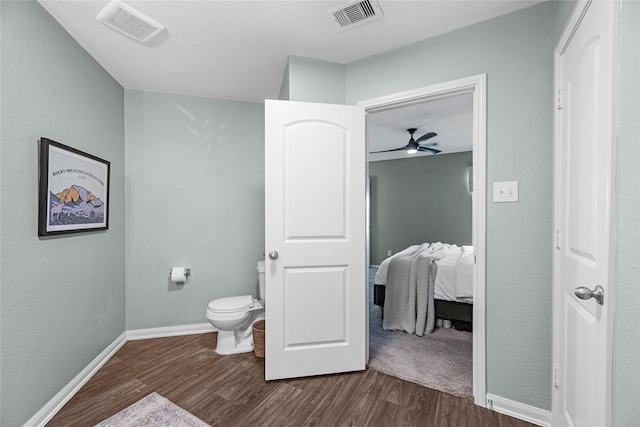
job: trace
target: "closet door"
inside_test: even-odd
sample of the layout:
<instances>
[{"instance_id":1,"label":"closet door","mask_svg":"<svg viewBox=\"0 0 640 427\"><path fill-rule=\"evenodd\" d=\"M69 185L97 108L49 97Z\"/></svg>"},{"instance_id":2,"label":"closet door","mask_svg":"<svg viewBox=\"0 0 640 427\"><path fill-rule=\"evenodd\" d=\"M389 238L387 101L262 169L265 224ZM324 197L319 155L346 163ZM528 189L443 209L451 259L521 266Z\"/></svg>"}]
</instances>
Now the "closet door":
<instances>
[{"instance_id":1,"label":"closet door","mask_svg":"<svg viewBox=\"0 0 640 427\"><path fill-rule=\"evenodd\" d=\"M619 4L613 1L594 1L576 6L572 20L575 24L567 28L556 55L556 75L560 101L556 113L556 205L555 296L554 403L554 426L610 426L611 414L611 382L614 252L611 248L615 229L615 161L614 70L617 63L617 28Z\"/></svg>"}]
</instances>

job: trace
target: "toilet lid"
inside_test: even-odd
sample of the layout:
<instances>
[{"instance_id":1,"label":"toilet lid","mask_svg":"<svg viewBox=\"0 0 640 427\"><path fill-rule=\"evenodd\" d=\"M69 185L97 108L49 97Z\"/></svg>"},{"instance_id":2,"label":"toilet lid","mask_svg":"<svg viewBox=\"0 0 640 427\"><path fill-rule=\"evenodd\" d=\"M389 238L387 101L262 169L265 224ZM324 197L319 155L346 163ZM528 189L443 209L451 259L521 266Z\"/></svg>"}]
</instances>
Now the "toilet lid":
<instances>
[{"instance_id":1,"label":"toilet lid","mask_svg":"<svg viewBox=\"0 0 640 427\"><path fill-rule=\"evenodd\" d=\"M242 311L253 307L254 303L253 297L250 295L240 296L228 297L217 299L212 301L208 304L208 308L213 311L222 312L233 312Z\"/></svg>"}]
</instances>

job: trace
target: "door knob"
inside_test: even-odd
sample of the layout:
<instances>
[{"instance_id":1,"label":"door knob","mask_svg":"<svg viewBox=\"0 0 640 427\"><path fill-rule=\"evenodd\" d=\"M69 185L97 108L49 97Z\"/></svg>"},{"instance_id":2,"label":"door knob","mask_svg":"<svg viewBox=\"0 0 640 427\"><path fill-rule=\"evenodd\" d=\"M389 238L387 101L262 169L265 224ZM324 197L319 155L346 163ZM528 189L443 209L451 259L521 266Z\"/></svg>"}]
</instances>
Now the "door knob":
<instances>
[{"instance_id":1,"label":"door knob","mask_svg":"<svg viewBox=\"0 0 640 427\"><path fill-rule=\"evenodd\" d=\"M603 305L604 303L604 289L598 284L593 291L585 287L579 287L575 289L575 295L579 298L585 300L592 298L596 299L598 304Z\"/></svg>"},{"instance_id":2,"label":"door knob","mask_svg":"<svg viewBox=\"0 0 640 427\"><path fill-rule=\"evenodd\" d=\"M273 250L269 252L269 258L272 260L277 260L279 255L277 251Z\"/></svg>"}]
</instances>

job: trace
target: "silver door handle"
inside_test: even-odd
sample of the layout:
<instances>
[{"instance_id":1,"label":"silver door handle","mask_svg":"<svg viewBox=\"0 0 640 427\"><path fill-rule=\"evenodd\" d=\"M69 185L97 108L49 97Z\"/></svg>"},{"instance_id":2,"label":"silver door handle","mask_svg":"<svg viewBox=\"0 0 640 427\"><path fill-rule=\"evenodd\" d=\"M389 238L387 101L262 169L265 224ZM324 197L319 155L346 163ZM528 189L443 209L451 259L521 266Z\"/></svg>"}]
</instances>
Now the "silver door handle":
<instances>
[{"instance_id":1,"label":"silver door handle","mask_svg":"<svg viewBox=\"0 0 640 427\"><path fill-rule=\"evenodd\" d=\"M272 260L277 260L279 255L277 251L273 250L269 252L269 258Z\"/></svg>"},{"instance_id":2,"label":"silver door handle","mask_svg":"<svg viewBox=\"0 0 640 427\"><path fill-rule=\"evenodd\" d=\"M575 295L579 298L585 300L592 298L596 299L598 304L603 305L604 303L604 289L598 284L593 291L585 287L579 287L575 289Z\"/></svg>"}]
</instances>

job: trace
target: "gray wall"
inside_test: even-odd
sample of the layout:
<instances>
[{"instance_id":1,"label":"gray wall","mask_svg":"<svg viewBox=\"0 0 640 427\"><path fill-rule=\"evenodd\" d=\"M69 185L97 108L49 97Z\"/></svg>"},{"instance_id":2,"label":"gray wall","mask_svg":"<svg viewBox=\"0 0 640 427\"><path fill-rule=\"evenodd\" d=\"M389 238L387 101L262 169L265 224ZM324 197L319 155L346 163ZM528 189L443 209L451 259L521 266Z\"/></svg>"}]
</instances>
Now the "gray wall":
<instances>
[{"instance_id":1,"label":"gray wall","mask_svg":"<svg viewBox=\"0 0 640 427\"><path fill-rule=\"evenodd\" d=\"M278 98L280 100L290 100L290 96L289 91L290 87L289 76L289 62L288 60L283 77L283 81L282 81L280 90Z\"/></svg>"},{"instance_id":2,"label":"gray wall","mask_svg":"<svg viewBox=\"0 0 640 427\"><path fill-rule=\"evenodd\" d=\"M127 329L134 329L207 322L205 315L207 303L216 298L246 294L258 296L256 262L263 258L264 244L264 108L261 104L126 90L125 94L126 128L126 184L127 220L126 261ZM193 274L184 286L173 285L167 278L171 266L189 266Z\"/></svg>"},{"instance_id":3,"label":"gray wall","mask_svg":"<svg viewBox=\"0 0 640 427\"><path fill-rule=\"evenodd\" d=\"M345 103L345 84L344 65L293 56L289 56L287 71L285 74L285 83L288 84L288 91L281 90L280 99L309 102L343 104Z\"/></svg>"},{"instance_id":4,"label":"gray wall","mask_svg":"<svg viewBox=\"0 0 640 427\"><path fill-rule=\"evenodd\" d=\"M555 39L554 43L557 44L559 41L566 25L571 16L576 5L576 0L563 0L559 1L556 1L555 25L554 32Z\"/></svg>"},{"instance_id":5,"label":"gray wall","mask_svg":"<svg viewBox=\"0 0 640 427\"><path fill-rule=\"evenodd\" d=\"M1 302L1 366L2 414L0 425L9 427L22 424L43 406L125 330L124 187L124 141L123 90L55 21L37 2L13 2L1 1L1 135L1 255L0 260L2 297ZM47 137L111 161L110 212L109 230L46 238L37 237L38 203L38 139Z\"/></svg>"},{"instance_id":6,"label":"gray wall","mask_svg":"<svg viewBox=\"0 0 640 427\"><path fill-rule=\"evenodd\" d=\"M459 244L472 244L472 197L468 187L468 168L472 163L472 152L463 152L394 160L369 162L370 190L370 212L371 234L370 238L371 264L378 264L387 257L387 249L395 253L413 244L438 241Z\"/></svg>"},{"instance_id":7,"label":"gray wall","mask_svg":"<svg viewBox=\"0 0 640 427\"><path fill-rule=\"evenodd\" d=\"M346 102L352 104L359 101L487 72L488 85L487 160L488 193L487 198L487 318L487 392L543 409L551 409L551 305L552 254L550 249L552 230L552 113L554 28L555 3L546 2L541 4L384 54L348 64L346 68ZM519 180L520 199L518 203L492 204L492 182ZM527 298L532 289L536 292L536 299Z\"/></svg>"},{"instance_id":8,"label":"gray wall","mask_svg":"<svg viewBox=\"0 0 640 427\"><path fill-rule=\"evenodd\" d=\"M640 426L640 406L637 401L640 394L640 363L638 358L640 353L640 311L637 306L640 299L640 189L640 86L640 3L636 1L623 1L621 9L621 54L620 111L618 146L618 230L616 301L616 310L614 330L613 414L614 426Z\"/></svg>"}]
</instances>

